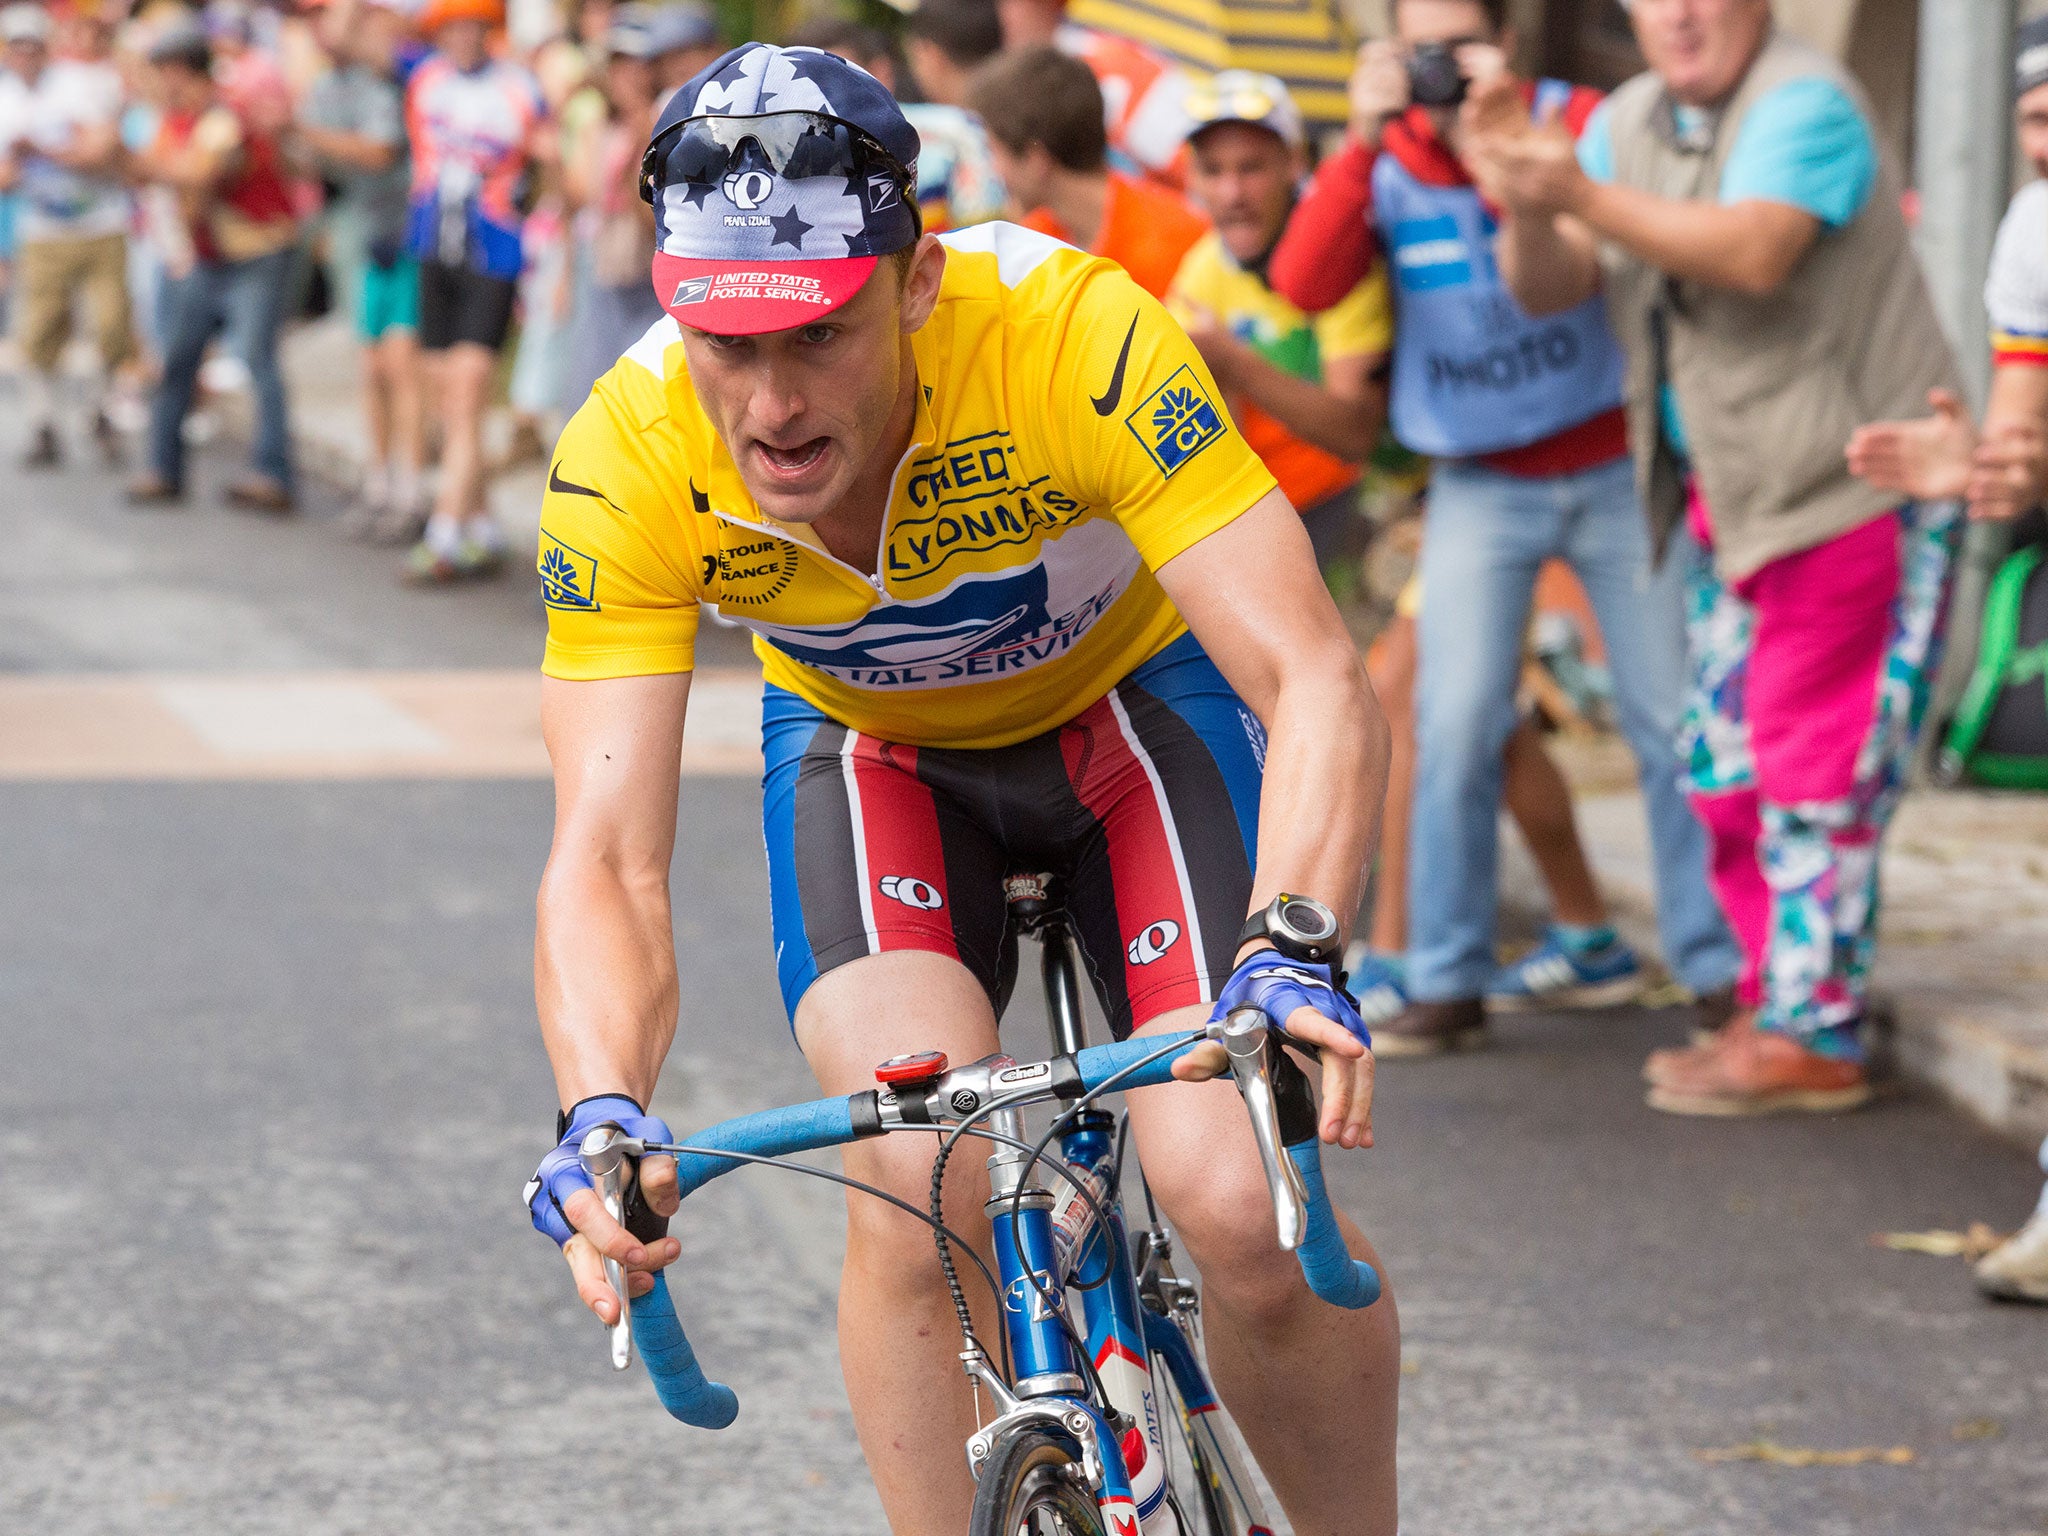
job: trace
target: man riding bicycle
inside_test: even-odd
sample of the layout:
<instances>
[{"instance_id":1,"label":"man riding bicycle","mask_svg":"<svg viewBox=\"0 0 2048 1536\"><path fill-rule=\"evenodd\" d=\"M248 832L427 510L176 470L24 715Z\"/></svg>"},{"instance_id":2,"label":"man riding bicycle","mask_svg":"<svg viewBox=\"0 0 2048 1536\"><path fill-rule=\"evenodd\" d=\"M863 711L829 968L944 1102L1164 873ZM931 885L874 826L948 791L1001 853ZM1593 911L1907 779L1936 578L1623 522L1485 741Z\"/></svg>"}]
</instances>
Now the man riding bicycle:
<instances>
[{"instance_id":1,"label":"man riding bicycle","mask_svg":"<svg viewBox=\"0 0 2048 1536\"><path fill-rule=\"evenodd\" d=\"M625 1263L637 1296L680 1247L657 1229L677 1204L673 1162L648 1157L640 1183L656 1220L630 1232L607 1216L575 1154L583 1133L607 1120L666 1143L668 1129L645 1115L679 1013L668 877L676 831L680 752L700 601L753 629L764 666L764 817L778 973L797 1042L827 1095L870 1087L878 1060L928 1048L968 1061L998 1050L997 1018L1014 973L1002 877L1055 873L1086 965L1118 1035L1198 1028L1220 1003L1259 1002L1322 1062L1322 1139L1369 1146L1373 1062L1358 1018L1324 966L1282 954L1247 917L1287 890L1355 911L1385 782L1386 729L1294 512L1232 426L1197 351L1164 311L1113 265L1011 225L923 236L914 204L917 137L873 78L823 52L753 44L730 52L677 92L658 123L642 180L658 216L654 282L669 314L604 377L561 436L544 505L540 569L549 618L542 717L558 786L555 840L539 898L535 985L564 1113L529 1198L537 1226L561 1243L583 1300L608 1324L618 1311L602 1259ZM1130 1092L1132 1130L1151 1189L1204 1277L1210 1371L1298 1531L1392 1532L1399 1330L1391 1304L1347 1312L1318 1301L1281 1249L1250 1128L1228 1082ZM857 1427L896 1532L960 1532L974 1492L960 1447L975 1425L948 1291L919 1224L878 1201L852 1201L840 1309L840 1348ZM846 1172L922 1206L932 1150L884 1136L845 1148ZM987 1175L966 1157L948 1170L948 1209L979 1213ZM1225 1066L1213 1043L1175 1069L1199 1082ZM1347 1222L1352 1252L1378 1262Z\"/></svg>"}]
</instances>

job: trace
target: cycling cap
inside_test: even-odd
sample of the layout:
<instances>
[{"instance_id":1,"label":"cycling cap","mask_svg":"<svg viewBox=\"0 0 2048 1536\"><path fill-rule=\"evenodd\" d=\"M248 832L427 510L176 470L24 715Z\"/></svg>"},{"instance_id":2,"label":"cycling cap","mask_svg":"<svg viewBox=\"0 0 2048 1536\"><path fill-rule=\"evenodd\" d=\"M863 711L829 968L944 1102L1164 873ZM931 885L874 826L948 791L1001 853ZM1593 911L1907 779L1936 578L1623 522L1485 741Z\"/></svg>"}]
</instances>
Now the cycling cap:
<instances>
[{"instance_id":1,"label":"cycling cap","mask_svg":"<svg viewBox=\"0 0 2048 1536\"><path fill-rule=\"evenodd\" d=\"M1233 121L1269 129L1291 148L1302 149L1307 141L1302 117L1284 82L1274 75L1246 70L1225 70L1189 90L1184 105L1191 125L1187 137L1192 138L1208 127Z\"/></svg>"},{"instance_id":2,"label":"cycling cap","mask_svg":"<svg viewBox=\"0 0 2048 1536\"><path fill-rule=\"evenodd\" d=\"M2015 78L2015 95L2022 95L2048 81L2048 17L2035 17L2019 27L2016 39Z\"/></svg>"},{"instance_id":3,"label":"cycling cap","mask_svg":"<svg viewBox=\"0 0 2048 1536\"><path fill-rule=\"evenodd\" d=\"M662 114L642 165L641 194L654 206L658 228L652 275L659 300L676 321L695 330L732 335L756 334L806 325L854 296L882 256L914 245L921 231L914 194L919 138L886 88L865 71L821 49L749 43L723 55L677 91Z\"/></svg>"}]
</instances>

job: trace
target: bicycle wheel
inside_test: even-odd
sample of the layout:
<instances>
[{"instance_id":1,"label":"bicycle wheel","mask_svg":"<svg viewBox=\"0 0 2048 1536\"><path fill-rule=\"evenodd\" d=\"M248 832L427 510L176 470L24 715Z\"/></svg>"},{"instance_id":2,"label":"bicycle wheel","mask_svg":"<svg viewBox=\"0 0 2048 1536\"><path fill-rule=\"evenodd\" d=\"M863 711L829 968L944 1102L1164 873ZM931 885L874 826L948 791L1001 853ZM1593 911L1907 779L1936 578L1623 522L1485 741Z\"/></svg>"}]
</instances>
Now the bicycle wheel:
<instances>
[{"instance_id":1,"label":"bicycle wheel","mask_svg":"<svg viewBox=\"0 0 2048 1536\"><path fill-rule=\"evenodd\" d=\"M1068 1442L1040 1428L1025 1425L1009 1431L998 1440L981 1471L970 1520L969 1536L1104 1536L1097 1504L1081 1480L1079 1463Z\"/></svg>"}]
</instances>

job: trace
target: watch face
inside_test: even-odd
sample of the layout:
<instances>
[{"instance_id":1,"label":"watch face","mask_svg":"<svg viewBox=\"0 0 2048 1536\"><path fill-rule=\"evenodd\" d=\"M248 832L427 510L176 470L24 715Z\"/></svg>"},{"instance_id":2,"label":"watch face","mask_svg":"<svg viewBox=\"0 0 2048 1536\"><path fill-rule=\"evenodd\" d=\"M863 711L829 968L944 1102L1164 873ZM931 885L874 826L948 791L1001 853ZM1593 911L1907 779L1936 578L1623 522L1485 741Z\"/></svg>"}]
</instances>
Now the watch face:
<instances>
[{"instance_id":1,"label":"watch face","mask_svg":"<svg viewBox=\"0 0 2048 1536\"><path fill-rule=\"evenodd\" d=\"M1292 897L1283 899L1278 915L1278 921L1290 934L1301 942L1311 944L1326 943L1337 936L1337 924L1333 913L1321 903L1307 898Z\"/></svg>"}]
</instances>

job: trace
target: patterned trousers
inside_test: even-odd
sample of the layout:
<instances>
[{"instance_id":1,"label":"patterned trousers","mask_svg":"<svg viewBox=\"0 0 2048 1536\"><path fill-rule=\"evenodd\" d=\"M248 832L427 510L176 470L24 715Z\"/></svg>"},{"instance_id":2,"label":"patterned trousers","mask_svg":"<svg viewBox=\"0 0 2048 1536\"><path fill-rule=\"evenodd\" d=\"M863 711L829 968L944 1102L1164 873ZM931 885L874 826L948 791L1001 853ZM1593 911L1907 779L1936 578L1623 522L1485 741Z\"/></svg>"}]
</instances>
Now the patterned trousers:
<instances>
[{"instance_id":1,"label":"patterned trousers","mask_svg":"<svg viewBox=\"0 0 2048 1536\"><path fill-rule=\"evenodd\" d=\"M1961 518L1957 503L1908 503L1813 549L1780 558L1739 582L1725 583L1702 558L1688 583L1688 648L1694 676L1679 748L1688 792L1710 838L1712 883L1747 959L1737 996L1758 1011L1759 1026L1795 1035L1811 1048L1836 1056L1856 1057L1878 919L1880 840L1904 788L1939 655L1952 555ZM1711 533L1708 511L1695 498L1691 520L1704 545Z\"/></svg>"}]
</instances>

